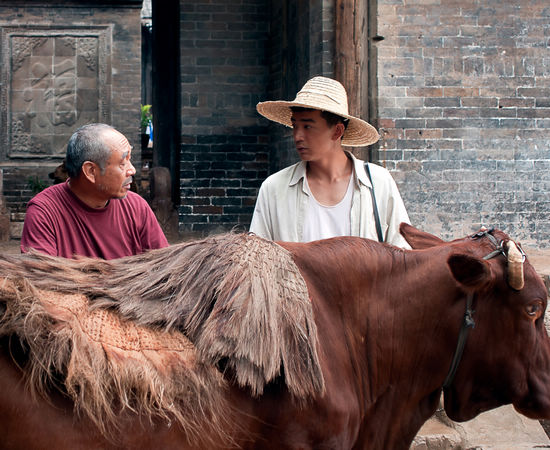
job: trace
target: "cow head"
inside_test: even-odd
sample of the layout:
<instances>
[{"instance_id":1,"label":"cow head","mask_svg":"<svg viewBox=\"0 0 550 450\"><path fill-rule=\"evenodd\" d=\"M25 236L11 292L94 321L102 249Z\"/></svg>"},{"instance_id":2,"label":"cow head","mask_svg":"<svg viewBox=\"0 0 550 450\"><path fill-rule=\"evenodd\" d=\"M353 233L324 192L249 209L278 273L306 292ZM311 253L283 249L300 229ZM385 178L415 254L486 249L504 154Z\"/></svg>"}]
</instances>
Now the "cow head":
<instances>
[{"instance_id":1,"label":"cow head","mask_svg":"<svg viewBox=\"0 0 550 450\"><path fill-rule=\"evenodd\" d=\"M445 408L450 418L457 421L469 420L482 412L511 402L520 413L533 418L550 418L550 342L544 326L544 315L547 304L547 292L541 279L534 269L519 251L515 243L503 232L496 230L490 234L495 238L489 239L483 232L466 238L447 242L402 223L401 233L414 249L442 246L448 246L447 264L451 275L457 284L458 295L455 301L465 301L468 295L472 295L475 325L471 330L455 376L445 391ZM502 250L487 260L486 256L495 251L495 241L502 245ZM456 317L456 327L448 331L457 334L462 318Z\"/></svg>"}]
</instances>

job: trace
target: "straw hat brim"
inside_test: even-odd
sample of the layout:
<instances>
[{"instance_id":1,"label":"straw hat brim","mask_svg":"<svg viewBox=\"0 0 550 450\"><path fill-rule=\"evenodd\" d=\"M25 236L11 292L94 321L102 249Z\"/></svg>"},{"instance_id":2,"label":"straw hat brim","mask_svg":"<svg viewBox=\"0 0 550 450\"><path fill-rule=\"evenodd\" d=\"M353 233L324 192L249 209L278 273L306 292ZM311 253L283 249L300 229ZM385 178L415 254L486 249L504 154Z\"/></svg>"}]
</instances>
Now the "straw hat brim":
<instances>
[{"instance_id":1,"label":"straw hat brim","mask_svg":"<svg viewBox=\"0 0 550 450\"><path fill-rule=\"evenodd\" d=\"M268 119L286 126L292 127L291 119L292 115L291 107L300 107L330 112L350 120L342 139L342 146L367 146L373 144L379 140L379 135L376 129L372 125L361 119L325 108L319 108L318 106L292 101L268 101L258 103L256 108L259 114L260 114Z\"/></svg>"}]
</instances>

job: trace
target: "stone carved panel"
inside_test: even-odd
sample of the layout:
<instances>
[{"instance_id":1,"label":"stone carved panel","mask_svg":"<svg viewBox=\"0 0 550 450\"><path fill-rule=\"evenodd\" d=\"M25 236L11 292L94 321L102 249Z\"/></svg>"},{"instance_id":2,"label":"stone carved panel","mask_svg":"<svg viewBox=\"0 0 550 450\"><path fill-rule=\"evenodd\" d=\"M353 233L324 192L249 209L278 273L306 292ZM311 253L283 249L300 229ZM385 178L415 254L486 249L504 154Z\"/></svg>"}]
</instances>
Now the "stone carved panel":
<instances>
[{"instance_id":1,"label":"stone carved panel","mask_svg":"<svg viewBox=\"0 0 550 450\"><path fill-rule=\"evenodd\" d=\"M21 158L47 158L63 156L69 138L76 128L90 122L110 122L110 104L107 94L110 90L107 84L107 79L110 44L110 27L56 29L49 27L38 29L1 27L2 70L0 128L2 135L2 147L0 156L5 160Z\"/></svg>"}]
</instances>

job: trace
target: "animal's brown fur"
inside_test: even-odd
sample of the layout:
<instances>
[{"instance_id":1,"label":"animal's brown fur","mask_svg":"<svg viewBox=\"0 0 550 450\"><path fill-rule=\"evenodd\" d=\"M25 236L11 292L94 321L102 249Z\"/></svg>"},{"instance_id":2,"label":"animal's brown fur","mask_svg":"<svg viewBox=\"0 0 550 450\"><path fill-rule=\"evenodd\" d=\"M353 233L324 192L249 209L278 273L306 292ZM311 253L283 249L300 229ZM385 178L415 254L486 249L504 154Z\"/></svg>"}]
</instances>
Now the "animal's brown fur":
<instances>
[{"instance_id":1,"label":"animal's brown fur","mask_svg":"<svg viewBox=\"0 0 550 450\"><path fill-rule=\"evenodd\" d=\"M73 401L77 412L85 414L106 435L111 437L116 430L118 416L121 411L132 411L142 417L179 423L189 434L190 441L199 438L198 433L206 427L215 433L223 434L224 417L228 415L229 406L224 401L224 380L214 367L197 361L194 347L180 332L160 333L128 321L123 321L115 312L104 310L89 311L86 297L78 294L62 294L37 289L24 279L13 281L3 279L0 285L0 297L6 308L0 323L0 336L18 336L27 350L28 361L25 367L30 387L35 394L46 396L53 377L63 374L63 386Z\"/></svg>"},{"instance_id":2,"label":"animal's brown fur","mask_svg":"<svg viewBox=\"0 0 550 450\"><path fill-rule=\"evenodd\" d=\"M53 171L48 174L48 177L53 180L53 184L56 184L64 182L69 178L68 172L67 172L65 164L65 160L63 160L61 164L54 169Z\"/></svg>"},{"instance_id":3,"label":"animal's brown fur","mask_svg":"<svg viewBox=\"0 0 550 450\"><path fill-rule=\"evenodd\" d=\"M284 372L285 381L291 393L299 400L324 392L324 382L317 355L317 335L306 285L289 252L276 244L248 234L225 234L198 241L176 245L139 255L112 261L104 261L85 259L77 261L64 260L37 254L0 258L0 275L18 278L22 276L36 287L70 293L83 293L92 299L96 306L117 308L124 317L136 320L139 324L154 325L168 330L177 329L182 331L197 348L200 360L216 364L223 360L241 386L248 386L254 395L262 394L265 385Z\"/></svg>"}]
</instances>

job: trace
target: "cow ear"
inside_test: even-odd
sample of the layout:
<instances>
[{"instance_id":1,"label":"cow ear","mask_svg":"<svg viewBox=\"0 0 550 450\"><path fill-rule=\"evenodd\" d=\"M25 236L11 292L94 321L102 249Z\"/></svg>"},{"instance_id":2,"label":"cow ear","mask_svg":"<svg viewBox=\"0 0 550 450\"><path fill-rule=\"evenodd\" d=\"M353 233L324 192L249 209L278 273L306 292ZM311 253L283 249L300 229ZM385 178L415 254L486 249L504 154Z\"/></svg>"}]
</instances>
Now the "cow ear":
<instances>
[{"instance_id":1,"label":"cow ear","mask_svg":"<svg viewBox=\"0 0 550 450\"><path fill-rule=\"evenodd\" d=\"M448 258L447 263L455 279L461 284L467 287L474 288L478 287L487 282L490 277L490 268L486 261L469 255L461 254L453 254Z\"/></svg>"},{"instance_id":2,"label":"cow ear","mask_svg":"<svg viewBox=\"0 0 550 450\"><path fill-rule=\"evenodd\" d=\"M446 242L433 235L423 231L421 231L409 224L402 222L399 228L401 234L413 249L422 249L436 246Z\"/></svg>"}]
</instances>

